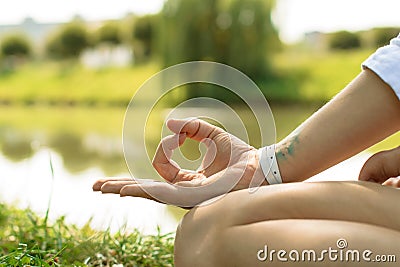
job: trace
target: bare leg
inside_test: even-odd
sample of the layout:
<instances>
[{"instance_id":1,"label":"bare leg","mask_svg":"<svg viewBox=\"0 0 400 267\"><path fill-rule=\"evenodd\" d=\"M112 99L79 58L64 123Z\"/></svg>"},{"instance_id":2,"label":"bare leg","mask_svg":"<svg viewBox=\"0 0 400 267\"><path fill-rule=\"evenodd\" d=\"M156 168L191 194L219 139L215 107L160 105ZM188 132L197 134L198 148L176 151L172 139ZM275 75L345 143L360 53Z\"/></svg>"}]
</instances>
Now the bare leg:
<instances>
[{"instance_id":1,"label":"bare leg","mask_svg":"<svg viewBox=\"0 0 400 267\"><path fill-rule=\"evenodd\" d=\"M250 266L263 263L257 260L256 253L266 245L278 250L282 248L287 249L325 249L329 246L333 247L338 238L345 238L351 249L369 249L377 254L394 254L399 251L390 251L390 247L398 250L400 239L400 205L400 192L396 189L365 182L321 182L313 183L284 184L275 186L262 187L254 195L245 190L237 191L229 194L220 200L210 205L193 209L186 215L177 231L175 251L176 266ZM354 262L332 262L332 266L354 265Z\"/></svg>"},{"instance_id":2,"label":"bare leg","mask_svg":"<svg viewBox=\"0 0 400 267\"><path fill-rule=\"evenodd\" d=\"M399 260L399 252L400 232L386 228L367 224L342 221L298 219L294 220L275 220L226 228L221 234L217 243L219 254L216 260L217 266L303 266L377 266L376 258L394 255ZM398 266L398 262L385 262L384 266ZM284 250L282 253L278 259L278 250Z\"/></svg>"}]
</instances>

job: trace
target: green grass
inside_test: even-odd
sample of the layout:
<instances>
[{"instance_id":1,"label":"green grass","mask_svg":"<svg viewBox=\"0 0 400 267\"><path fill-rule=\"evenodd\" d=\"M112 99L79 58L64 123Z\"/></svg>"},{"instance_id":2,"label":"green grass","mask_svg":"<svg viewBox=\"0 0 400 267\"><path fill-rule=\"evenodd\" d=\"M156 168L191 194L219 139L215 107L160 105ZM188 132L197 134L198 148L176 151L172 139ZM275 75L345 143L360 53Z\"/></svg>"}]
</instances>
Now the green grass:
<instances>
[{"instance_id":1,"label":"green grass","mask_svg":"<svg viewBox=\"0 0 400 267\"><path fill-rule=\"evenodd\" d=\"M37 105L39 106L0 106L0 127L7 128L13 128L17 129L21 132L27 132L44 131L48 134L52 134L62 132L73 133L78 135L82 135L92 133L101 133L107 136L121 136L125 109L120 107L96 107L96 108L84 106L80 107L56 106L57 107Z\"/></svg>"},{"instance_id":2,"label":"green grass","mask_svg":"<svg viewBox=\"0 0 400 267\"><path fill-rule=\"evenodd\" d=\"M79 227L65 223L65 216L60 217L53 222L49 222L49 216L53 190L50 191L48 207L43 217L38 216L29 209L22 210L0 203L0 267L21 266L112 266L121 264L123 266L173 266L173 233L163 234L158 231L157 235L143 235L136 229L127 232L126 226L121 228L117 233L112 233L108 230L104 231L96 231L90 227L91 219L83 227ZM53 183L55 178L52 160L50 156L49 163Z\"/></svg>"},{"instance_id":3,"label":"green grass","mask_svg":"<svg viewBox=\"0 0 400 267\"><path fill-rule=\"evenodd\" d=\"M96 70L86 68L79 64L70 62L47 62L30 62L20 66L12 72L0 74L0 103L29 105L30 104L71 105L110 105L125 106L142 83L160 70L160 64L155 61L142 65L119 68L107 68ZM340 90L360 72L360 65L373 51L361 50L342 52L328 52L322 53L308 52L289 49L275 56L272 60L275 67L276 77L260 82L260 86L266 94L270 101L289 102L324 102L328 100Z\"/></svg>"},{"instance_id":4,"label":"green grass","mask_svg":"<svg viewBox=\"0 0 400 267\"><path fill-rule=\"evenodd\" d=\"M47 62L38 63L33 62L21 66L13 72L4 74L0 76L0 101L9 104L62 104L73 105L77 104L90 105L97 105L101 104L112 105L126 105L130 100L133 95L143 82L158 71L158 63L151 63L137 67L109 68L98 70L93 70L85 68L78 64L67 63Z\"/></svg>"},{"instance_id":5,"label":"green grass","mask_svg":"<svg viewBox=\"0 0 400 267\"><path fill-rule=\"evenodd\" d=\"M0 204L0 266L111 266L115 264L123 264L123 266L173 266L173 234L144 235L136 230L130 231L123 229L114 234L109 231L96 231L89 226L90 221L83 227L79 227L65 223L65 217L61 217L54 222L49 222L46 217L42 218L28 209L22 210L13 207Z\"/></svg>"},{"instance_id":6,"label":"green grass","mask_svg":"<svg viewBox=\"0 0 400 267\"><path fill-rule=\"evenodd\" d=\"M328 52L302 52L289 50L276 56L274 60L278 73L288 76L289 79L295 79L292 83L285 82L288 87L280 88L278 83L276 90L283 94L287 91L295 95L294 100L298 102L317 102L322 103L328 101L348 84L361 70L361 63L374 51L368 50L364 50Z\"/></svg>"}]
</instances>

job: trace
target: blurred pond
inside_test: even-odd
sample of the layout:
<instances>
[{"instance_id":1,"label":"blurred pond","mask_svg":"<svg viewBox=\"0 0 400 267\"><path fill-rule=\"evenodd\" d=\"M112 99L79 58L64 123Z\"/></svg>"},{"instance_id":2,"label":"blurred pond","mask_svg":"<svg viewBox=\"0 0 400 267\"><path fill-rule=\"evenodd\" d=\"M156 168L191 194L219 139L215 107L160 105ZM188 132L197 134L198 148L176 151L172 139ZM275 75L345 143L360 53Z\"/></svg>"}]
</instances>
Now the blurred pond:
<instances>
[{"instance_id":1,"label":"blurred pond","mask_svg":"<svg viewBox=\"0 0 400 267\"><path fill-rule=\"evenodd\" d=\"M114 231L125 225L138 228L146 233L154 233L159 225L163 232L175 231L179 218L185 213L181 209L167 206L147 200L135 198L120 198L115 195L103 195L92 192L91 185L97 178L114 176L121 177L130 177L123 155L122 136L123 121L125 110L121 108L34 107L2 106L0 110L0 168L1 172L0 201L16 204L21 207L29 207L42 214L46 211L51 195L50 212L52 219L65 214L68 221L81 225L91 219L93 227L100 228L111 227ZM298 106L278 106L272 108L274 115L279 139L286 135L317 109L316 107ZM313 178L335 180L355 179L368 154L361 154ZM189 158L199 158L197 144L193 144L183 149L184 154ZM186 110L182 109L180 114L171 114L175 116L202 114L204 110L197 109ZM150 136L149 146L154 150L160 136L159 132ZM54 176L53 181L50 162L53 164ZM210 110L222 116L221 110ZM137 131L141 132L143 127L138 127ZM137 155L145 160L142 155Z\"/></svg>"}]
</instances>

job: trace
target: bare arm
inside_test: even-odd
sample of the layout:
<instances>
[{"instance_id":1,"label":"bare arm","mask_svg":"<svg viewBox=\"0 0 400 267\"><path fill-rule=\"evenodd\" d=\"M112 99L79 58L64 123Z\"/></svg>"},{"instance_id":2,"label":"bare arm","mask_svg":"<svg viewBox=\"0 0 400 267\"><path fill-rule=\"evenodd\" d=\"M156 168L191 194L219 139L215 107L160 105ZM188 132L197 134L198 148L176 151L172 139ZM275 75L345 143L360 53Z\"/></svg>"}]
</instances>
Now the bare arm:
<instances>
[{"instance_id":1,"label":"bare arm","mask_svg":"<svg viewBox=\"0 0 400 267\"><path fill-rule=\"evenodd\" d=\"M354 155L394 133L400 129L400 103L392 89L370 70L364 70L338 95L301 125L287 137L276 145L276 152L278 163L283 181L288 182L302 181Z\"/></svg>"},{"instance_id":2,"label":"bare arm","mask_svg":"<svg viewBox=\"0 0 400 267\"><path fill-rule=\"evenodd\" d=\"M153 164L161 176L172 184L156 182L152 183L143 183L138 180L123 180L103 179L96 182L93 187L95 191L147 198L183 207L192 207L204 201L232 190L237 190L267 184L260 168L257 150L235 137L230 135L221 129L198 119L188 119L184 120L171 120L167 124L174 135L168 136L162 140L157 151ZM290 182L301 181L357 153L397 131L400 127L400 103L393 91L382 80L369 70L364 70L359 76L331 101L307 120L289 136L277 144L276 149L277 159L283 182ZM204 164L196 173L189 172L172 163L170 159L173 150L183 143L185 138L190 138L198 141L203 140L209 140L215 145L209 146L203 163L207 163L209 157L214 158L211 164ZM185 187L197 189L186 191ZM213 185L207 188L203 185Z\"/></svg>"}]
</instances>

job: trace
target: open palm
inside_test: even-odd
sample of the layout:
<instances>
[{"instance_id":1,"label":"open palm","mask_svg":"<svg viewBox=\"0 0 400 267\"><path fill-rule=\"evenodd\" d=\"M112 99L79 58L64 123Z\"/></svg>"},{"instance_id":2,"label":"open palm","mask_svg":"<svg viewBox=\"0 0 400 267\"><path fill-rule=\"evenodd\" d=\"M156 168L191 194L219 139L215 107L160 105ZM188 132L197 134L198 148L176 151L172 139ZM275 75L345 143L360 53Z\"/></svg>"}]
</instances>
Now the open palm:
<instances>
[{"instance_id":1,"label":"open palm","mask_svg":"<svg viewBox=\"0 0 400 267\"><path fill-rule=\"evenodd\" d=\"M156 170L168 183L137 179L103 179L95 182L92 189L106 193L113 193L127 196L142 197L182 207L192 207L200 203L231 191L258 186L265 182L261 171L258 167L258 161L257 150L236 137L217 127L199 119L190 119L178 120L172 119L167 122L167 126L174 134L163 138L158 147L152 164ZM200 167L196 172L182 169L171 159L173 151L183 144L186 138L192 139L206 144L207 150Z\"/></svg>"}]
</instances>

